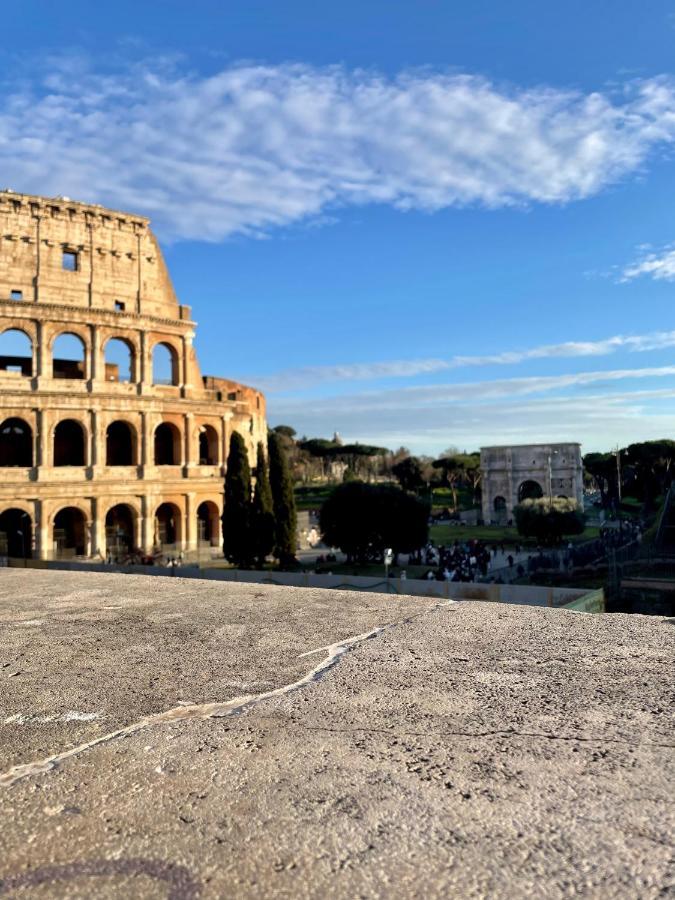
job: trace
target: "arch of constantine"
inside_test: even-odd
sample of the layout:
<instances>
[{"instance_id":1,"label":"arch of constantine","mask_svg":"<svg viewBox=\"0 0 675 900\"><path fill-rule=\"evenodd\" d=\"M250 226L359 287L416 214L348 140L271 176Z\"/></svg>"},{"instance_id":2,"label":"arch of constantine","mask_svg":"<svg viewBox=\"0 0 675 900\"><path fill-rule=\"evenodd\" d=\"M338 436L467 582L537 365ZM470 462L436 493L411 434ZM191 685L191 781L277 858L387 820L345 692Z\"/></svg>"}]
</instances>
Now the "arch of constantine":
<instances>
[{"instance_id":1,"label":"arch of constantine","mask_svg":"<svg viewBox=\"0 0 675 900\"><path fill-rule=\"evenodd\" d=\"M532 497L565 497L575 500L583 509L583 469L580 443L557 443L490 447L481 448L482 517L485 523L505 524L512 516L513 508L522 500Z\"/></svg>"},{"instance_id":2,"label":"arch of constantine","mask_svg":"<svg viewBox=\"0 0 675 900\"><path fill-rule=\"evenodd\" d=\"M220 546L224 472L231 431L242 433L254 461L257 442L266 438L265 403L262 393L229 380L201 375L193 343L195 327L190 308L177 301L160 249L147 219L61 198L50 199L2 191L0 203L0 555L52 557L122 555L136 548L146 554L163 545L190 552L201 543Z\"/></svg>"}]
</instances>

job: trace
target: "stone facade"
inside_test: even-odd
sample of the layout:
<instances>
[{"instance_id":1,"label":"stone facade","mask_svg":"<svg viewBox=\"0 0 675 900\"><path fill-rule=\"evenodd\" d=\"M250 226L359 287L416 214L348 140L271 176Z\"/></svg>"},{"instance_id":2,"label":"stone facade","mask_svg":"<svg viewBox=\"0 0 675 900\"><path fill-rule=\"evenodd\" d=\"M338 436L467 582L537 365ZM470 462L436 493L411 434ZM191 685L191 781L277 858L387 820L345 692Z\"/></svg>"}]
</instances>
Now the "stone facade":
<instances>
[{"instance_id":1,"label":"stone facade","mask_svg":"<svg viewBox=\"0 0 675 900\"><path fill-rule=\"evenodd\" d=\"M519 501L527 496L563 496L576 500L579 505L583 506L583 470L580 443L558 443L491 447L481 448L482 500L482 514L485 523L503 524L512 517L512 511Z\"/></svg>"},{"instance_id":2,"label":"stone facade","mask_svg":"<svg viewBox=\"0 0 675 900\"><path fill-rule=\"evenodd\" d=\"M202 543L220 546L224 472L231 432L236 429L244 436L253 462L257 442L266 438L265 403L262 393L229 380L201 375L193 343L195 327L190 308L178 303L159 247L147 219L61 198L50 199L0 191L0 543L0 553L46 557L122 555L136 548L147 554L162 545L189 552ZM6 349L18 339L27 345L24 353Z\"/></svg>"}]
</instances>

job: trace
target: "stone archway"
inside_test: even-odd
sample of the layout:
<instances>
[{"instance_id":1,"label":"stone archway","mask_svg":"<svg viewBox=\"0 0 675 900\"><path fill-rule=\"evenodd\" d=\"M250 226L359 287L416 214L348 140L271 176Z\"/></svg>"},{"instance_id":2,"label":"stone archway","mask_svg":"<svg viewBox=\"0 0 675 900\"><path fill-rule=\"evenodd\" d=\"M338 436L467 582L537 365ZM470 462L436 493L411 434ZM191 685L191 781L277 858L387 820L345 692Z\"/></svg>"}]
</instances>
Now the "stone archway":
<instances>
[{"instance_id":1,"label":"stone archway","mask_svg":"<svg viewBox=\"0 0 675 900\"><path fill-rule=\"evenodd\" d=\"M173 545L180 544L182 540L182 517L180 509L173 503L165 502L158 507L155 513L155 535L156 543L160 545Z\"/></svg>"},{"instance_id":2,"label":"stone archway","mask_svg":"<svg viewBox=\"0 0 675 900\"><path fill-rule=\"evenodd\" d=\"M87 523L84 513L76 507L64 507L54 516L53 535L54 552L56 558L70 558L76 556L85 556L87 548Z\"/></svg>"},{"instance_id":3,"label":"stone archway","mask_svg":"<svg viewBox=\"0 0 675 900\"><path fill-rule=\"evenodd\" d=\"M23 510L16 508L10 508L0 513L0 556L6 556L10 558L32 558L32 521L30 515Z\"/></svg>"},{"instance_id":4,"label":"stone archway","mask_svg":"<svg viewBox=\"0 0 675 900\"><path fill-rule=\"evenodd\" d=\"M117 504L107 511L105 522L106 546L106 552L116 560L131 553L136 546L135 535L135 515L133 509L126 504Z\"/></svg>"},{"instance_id":5,"label":"stone archway","mask_svg":"<svg viewBox=\"0 0 675 900\"><path fill-rule=\"evenodd\" d=\"M521 483L518 489L518 501L519 503L529 499L541 499L544 495L543 489L540 483L532 479L528 479Z\"/></svg>"},{"instance_id":6,"label":"stone archway","mask_svg":"<svg viewBox=\"0 0 675 900\"><path fill-rule=\"evenodd\" d=\"M220 530L219 526L220 520L220 515L217 504L212 501L204 501L199 506L197 510L197 532L199 544L213 546L218 546L220 542Z\"/></svg>"},{"instance_id":7,"label":"stone archway","mask_svg":"<svg viewBox=\"0 0 675 900\"><path fill-rule=\"evenodd\" d=\"M33 437L31 427L21 418L7 418L0 425L0 467L22 467L29 468L33 466Z\"/></svg>"}]
</instances>

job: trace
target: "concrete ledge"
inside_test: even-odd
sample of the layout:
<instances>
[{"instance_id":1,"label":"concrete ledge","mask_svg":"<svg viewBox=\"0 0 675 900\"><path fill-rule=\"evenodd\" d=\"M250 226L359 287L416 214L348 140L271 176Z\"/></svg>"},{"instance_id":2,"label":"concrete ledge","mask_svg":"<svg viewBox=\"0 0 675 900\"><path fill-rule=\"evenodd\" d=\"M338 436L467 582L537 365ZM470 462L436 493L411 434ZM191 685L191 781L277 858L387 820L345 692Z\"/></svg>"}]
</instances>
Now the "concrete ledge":
<instances>
[{"instance_id":1,"label":"concrete ledge","mask_svg":"<svg viewBox=\"0 0 675 900\"><path fill-rule=\"evenodd\" d=\"M0 815L3 821L0 896L217 898L224 897L665 897L673 890L672 850L675 749L672 715L673 620L655 617L575 614L570 611L428 598L111 574L0 569Z\"/></svg>"}]
</instances>

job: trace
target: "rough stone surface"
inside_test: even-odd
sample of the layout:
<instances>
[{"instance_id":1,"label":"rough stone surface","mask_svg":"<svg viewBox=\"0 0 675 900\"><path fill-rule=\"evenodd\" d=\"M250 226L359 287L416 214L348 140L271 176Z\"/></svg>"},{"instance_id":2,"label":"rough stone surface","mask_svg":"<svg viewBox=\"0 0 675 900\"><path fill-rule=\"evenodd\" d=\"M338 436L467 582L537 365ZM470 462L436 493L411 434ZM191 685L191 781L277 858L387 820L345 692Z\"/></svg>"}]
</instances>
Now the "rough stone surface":
<instances>
[{"instance_id":1,"label":"rough stone surface","mask_svg":"<svg viewBox=\"0 0 675 900\"><path fill-rule=\"evenodd\" d=\"M0 794L0 896L25 897L495 897L667 897L673 893L673 767L672 699L673 621L657 617L595 615L490 604L144 577L7 570L0 572ZM173 709L174 720L151 720L135 732L104 741L38 771L21 768ZM322 665L326 667L293 691L274 691L294 684Z\"/></svg>"}]
</instances>

